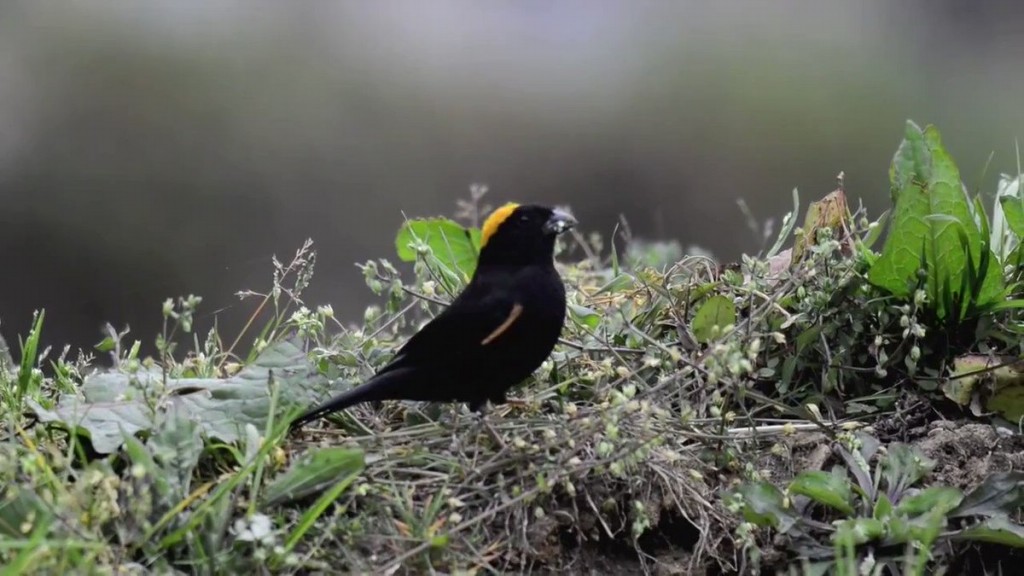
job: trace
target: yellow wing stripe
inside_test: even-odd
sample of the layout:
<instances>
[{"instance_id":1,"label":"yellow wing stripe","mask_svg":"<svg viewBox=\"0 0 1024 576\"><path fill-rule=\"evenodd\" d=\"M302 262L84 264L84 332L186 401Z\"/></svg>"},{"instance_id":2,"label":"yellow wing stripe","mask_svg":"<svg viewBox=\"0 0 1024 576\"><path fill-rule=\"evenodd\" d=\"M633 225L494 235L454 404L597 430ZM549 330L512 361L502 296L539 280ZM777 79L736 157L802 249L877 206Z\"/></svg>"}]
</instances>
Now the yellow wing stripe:
<instances>
[{"instance_id":1,"label":"yellow wing stripe","mask_svg":"<svg viewBox=\"0 0 1024 576\"><path fill-rule=\"evenodd\" d=\"M522 314L523 308L519 303L515 303L509 315L504 322L500 325L486 337L481 341L481 345L485 346L489 344L499 337L511 327L520 316Z\"/></svg>"}]
</instances>

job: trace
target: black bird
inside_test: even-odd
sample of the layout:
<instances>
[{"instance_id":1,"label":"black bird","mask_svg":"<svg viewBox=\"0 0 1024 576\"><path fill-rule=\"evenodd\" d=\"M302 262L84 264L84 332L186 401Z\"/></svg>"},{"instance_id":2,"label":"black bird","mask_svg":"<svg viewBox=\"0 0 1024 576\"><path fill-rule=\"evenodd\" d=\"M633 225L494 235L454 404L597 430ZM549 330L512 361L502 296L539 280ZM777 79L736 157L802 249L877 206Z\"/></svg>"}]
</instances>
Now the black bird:
<instances>
[{"instance_id":1,"label":"black bird","mask_svg":"<svg viewBox=\"0 0 1024 576\"><path fill-rule=\"evenodd\" d=\"M556 237L577 224L571 215L542 206L509 203L494 211L485 221L481 230L481 247L477 266L470 282L448 307L409 339L390 362L368 381L343 393L308 411L291 423L293 430L313 420L362 402L389 400L465 402L472 411L482 414L487 403L505 403L507 390L526 379L550 354L561 332L566 312L565 288L554 266L553 254Z\"/></svg>"}]
</instances>

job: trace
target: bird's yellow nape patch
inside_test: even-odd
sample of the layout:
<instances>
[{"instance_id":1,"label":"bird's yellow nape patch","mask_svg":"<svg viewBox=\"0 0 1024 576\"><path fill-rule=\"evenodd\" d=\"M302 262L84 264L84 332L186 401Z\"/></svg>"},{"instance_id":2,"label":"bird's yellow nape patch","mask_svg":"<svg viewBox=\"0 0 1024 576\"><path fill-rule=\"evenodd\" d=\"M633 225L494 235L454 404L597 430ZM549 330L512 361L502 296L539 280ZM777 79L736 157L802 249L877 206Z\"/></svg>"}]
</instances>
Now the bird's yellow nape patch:
<instances>
[{"instance_id":1,"label":"bird's yellow nape patch","mask_svg":"<svg viewBox=\"0 0 1024 576\"><path fill-rule=\"evenodd\" d=\"M481 228L481 247L486 246L489 240L497 230L502 223L504 223L519 205L513 201L498 208L492 212L484 222Z\"/></svg>"}]
</instances>

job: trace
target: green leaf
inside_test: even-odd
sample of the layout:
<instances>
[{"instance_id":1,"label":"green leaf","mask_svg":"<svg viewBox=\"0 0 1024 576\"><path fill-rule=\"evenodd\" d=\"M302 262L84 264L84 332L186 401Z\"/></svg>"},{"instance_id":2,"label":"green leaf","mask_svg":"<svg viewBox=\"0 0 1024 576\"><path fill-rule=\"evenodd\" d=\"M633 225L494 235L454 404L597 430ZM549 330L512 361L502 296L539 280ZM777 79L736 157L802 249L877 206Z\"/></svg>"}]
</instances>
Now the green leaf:
<instances>
[{"instance_id":1,"label":"green leaf","mask_svg":"<svg viewBox=\"0 0 1024 576\"><path fill-rule=\"evenodd\" d=\"M924 219L929 209L927 194L920 184L912 183L899 192L899 200L893 210L889 234L883 246L882 253L869 270L868 279L871 283L890 292L895 296L906 298L910 296L912 288L916 283L916 275L922 261L921 252L927 249L928 242L925 240L930 230L929 225Z\"/></svg>"},{"instance_id":2,"label":"green leaf","mask_svg":"<svg viewBox=\"0 0 1024 576\"><path fill-rule=\"evenodd\" d=\"M16 539L25 537L26 533L39 526L47 526L53 521L52 504L47 504L41 496L30 490L14 484L0 487L0 534L7 538Z\"/></svg>"},{"instance_id":3,"label":"green leaf","mask_svg":"<svg viewBox=\"0 0 1024 576\"><path fill-rule=\"evenodd\" d=\"M431 255L448 273L456 273L465 281L471 277L475 269L480 247L480 233L478 229L469 230L448 218L432 218L407 220L399 230L395 242L398 256L402 261L411 262L422 256Z\"/></svg>"},{"instance_id":4,"label":"green leaf","mask_svg":"<svg viewBox=\"0 0 1024 576\"><path fill-rule=\"evenodd\" d=\"M343 477L328 489L323 492L311 506L307 508L286 540L284 548L286 554L290 553L308 532L314 528L316 521L339 496L345 492L358 476L358 472L352 472ZM280 567L276 563L270 565L275 572L280 571Z\"/></svg>"},{"instance_id":5,"label":"green leaf","mask_svg":"<svg viewBox=\"0 0 1024 576\"><path fill-rule=\"evenodd\" d=\"M784 533L796 523L797 517L794 511L785 505L785 499L781 491L772 484L765 482L748 482L741 485L736 491L743 501L742 513L746 521L762 526L771 526Z\"/></svg>"},{"instance_id":6,"label":"green leaf","mask_svg":"<svg viewBox=\"0 0 1024 576\"><path fill-rule=\"evenodd\" d=\"M951 230L941 224L934 231L936 242L935 259L941 263L953 286L959 286L967 273L967 264L970 259L979 264L985 258L996 261L988 246L988 237L984 236L976 219L984 220L983 227L988 227L987 217L983 212L976 214L968 197L954 161L942 144L938 130L930 125L925 131L925 139L931 153L933 171L929 186L933 214L943 214L955 217L959 224ZM983 306L995 301L1002 290L1002 275L998 266L989 266L987 270L981 270L982 275L975 299L975 305ZM967 249L958 241L960 233L967 233Z\"/></svg>"},{"instance_id":7,"label":"green leaf","mask_svg":"<svg viewBox=\"0 0 1024 576\"><path fill-rule=\"evenodd\" d=\"M599 289L594 295L600 295L606 293L614 293L635 289L636 282L633 276L625 273L615 274L615 276Z\"/></svg>"},{"instance_id":8,"label":"green leaf","mask_svg":"<svg viewBox=\"0 0 1024 576\"><path fill-rule=\"evenodd\" d=\"M310 405L320 396L317 392L326 386L326 380L308 358L299 340L285 340L269 346L250 364L233 377L225 379L169 378L164 385L164 375L158 371L143 371L133 374L118 372L99 372L86 377L78 393L61 395L54 410L49 410L30 399L26 400L42 422L54 423L88 436L95 451L105 454L113 452L124 442L124 435L155 431L167 413L178 408L182 415L197 422L203 435L232 443L243 437L246 423L264 429L271 405L269 387L271 372L279 388L281 406Z\"/></svg>"},{"instance_id":9,"label":"green leaf","mask_svg":"<svg viewBox=\"0 0 1024 576\"><path fill-rule=\"evenodd\" d=\"M716 335L715 327L723 329L736 323L736 309L731 299L722 295L717 295L710 298L702 305L693 319L691 327L696 339L703 344L712 340Z\"/></svg>"},{"instance_id":10,"label":"green leaf","mask_svg":"<svg viewBox=\"0 0 1024 576\"><path fill-rule=\"evenodd\" d=\"M851 452L842 446L838 446L838 452L847 467L847 471L853 476L856 481L855 487L869 501L875 501L878 488L873 481L870 462L880 447L880 442L875 438L867 434L857 433L856 437L860 444L856 452Z\"/></svg>"},{"instance_id":11,"label":"green leaf","mask_svg":"<svg viewBox=\"0 0 1024 576\"><path fill-rule=\"evenodd\" d=\"M990 476L980 485L965 496L958 506L949 513L949 518L973 516L996 516L1014 513L1020 506L1024 505L1024 472L1000 472Z\"/></svg>"},{"instance_id":12,"label":"green leaf","mask_svg":"<svg viewBox=\"0 0 1024 576\"><path fill-rule=\"evenodd\" d=\"M793 209L784 216L781 224L779 233L775 242L766 254L765 259L770 259L779 253L791 234L795 226L799 213L799 196L798 189L794 188L792 192Z\"/></svg>"},{"instance_id":13,"label":"green leaf","mask_svg":"<svg viewBox=\"0 0 1024 576\"><path fill-rule=\"evenodd\" d=\"M28 336L21 346L22 351L18 375L18 391L22 394L29 394L37 388L34 375L34 370L37 360L42 327L45 316L45 308L34 313L33 322Z\"/></svg>"},{"instance_id":14,"label":"green leaf","mask_svg":"<svg viewBox=\"0 0 1024 576\"><path fill-rule=\"evenodd\" d=\"M311 451L295 462L283 473L267 486L263 496L263 505L269 507L276 506L304 498L321 491L343 479L358 475L365 467L365 458L363 450L341 447L327 447Z\"/></svg>"},{"instance_id":15,"label":"green leaf","mask_svg":"<svg viewBox=\"0 0 1024 576\"><path fill-rule=\"evenodd\" d=\"M1020 198L1018 186L1015 179L1011 180L1005 180L1000 183L1000 191L996 194L1007 223L1011 230L1019 239L1024 238L1024 198Z\"/></svg>"},{"instance_id":16,"label":"green leaf","mask_svg":"<svg viewBox=\"0 0 1024 576\"><path fill-rule=\"evenodd\" d=\"M178 498L184 498L191 490L192 474L198 463L204 447L201 435L201 428L198 422L190 418L187 410L181 404L172 404L166 413L162 414L152 435L146 443L147 447L159 469L158 473L173 489Z\"/></svg>"},{"instance_id":17,"label":"green leaf","mask_svg":"<svg viewBox=\"0 0 1024 576\"><path fill-rule=\"evenodd\" d=\"M968 271L969 262L983 263L982 250L991 253L975 219L974 207L966 195L957 167L943 146L937 129L929 125L924 131L908 120L904 138L893 160L890 171L894 209L890 232L881 255L869 269L868 280L900 297L908 297L917 280L917 272L923 262L927 272L927 287L929 298L940 318L945 318L958 303L970 298L979 306L984 306L997 300L1002 290L1002 277L996 265ZM971 273L977 276L976 285L971 286L967 281ZM959 305L958 310L966 310L967 306Z\"/></svg>"},{"instance_id":18,"label":"green leaf","mask_svg":"<svg viewBox=\"0 0 1024 576\"><path fill-rule=\"evenodd\" d=\"M931 460L907 444L899 443L893 443L888 447L887 452L881 462L882 476L887 493L896 501L901 501L905 491L926 476L935 467L935 462Z\"/></svg>"},{"instance_id":19,"label":"green leaf","mask_svg":"<svg viewBox=\"0 0 1024 576\"><path fill-rule=\"evenodd\" d=\"M1012 422L1017 422L1024 417L1024 375L1011 368L1001 370L1001 377L997 377L990 396L986 400L984 405L986 410L998 413L1003 417Z\"/></svg>"},{"instance_id":20,"label":"green leaf","mask_svg":"<svg viewBox=\"0 0 1024 576\"><path fill-rule=\"evenodd\" d=\"M881 237L882 233L885 229L885 225L889 217L890 209L887 209L870 225L868 230L861 242L864 248L870 249Z\"/></svg>"},{"instance_id":21,"label":"green leaf","mask_svg":"<svg viewBox=\"0 0 1024 576\"><path fill-rule=\"evenodd\" d=\"M115 339L111 336L107 336L94 346L96 350L100 352L105 353L113 351L116 347L117 343Z\"/></svg>"},{"instance_id":22,"label":"green leaf","mask_svg":"<svg viewBox=\"0 0 1024 576\"><path fill-rule=\"evenodd\" d=\"M617 247L615 242L613 240L610 244L611 256L611 268L612 276L615 277L619 276L620 272L621 272ZM613 231L612 236L614 240L615 234Z\"/></svg>"},{"instance_id":23,"label":"green leaf","mask_svg":"<svg viewBox=\"0 0 1024 576\"><path fill-rule=\"evenodd\" d=\"M952 539L1000 544L1017 548L1024 548L1024 526L1011 522L1006 516L997 516L982 521L952 535Z\"/></svg>"},{"instance_id":24,"label":"green leaf","mask_svg":"<svg viewBox=\"0 0 1024 576\"><path fill-rule=\"evenodd\" d=\"M839 523L833 539L840 542L850 542L856 545L860 545L872 541L881 539L885 534L885 525L882 521L872 518L860 517L846 520Z\"/></svg>"},{"instance_id":25,"label":"green leaf","mask_svg":"<svg viewBox=\"0 0 1024 576\"><path fill-rule=\"evenodd\" d=\"M872 513L872 517L879 520L886 520L892 515L893 511L892 503L886 494L881 493L875 503L874 508Z\"/></svg>"},{"instance_id":26,"label":"green leaf","mask_svg":"<svg viewBox=\"0 0 1024 576\"><path fill-rule=\"evenodd\" d=\"M955 232L948 223L929 222L928 217L936 214L935 205L936 197L933 188L933 157L925 133L912 122L907 122L904 145L901 145L894 160L895 172L894 189L900 190L895 210L894 228L884 246L882 256L875 266L883 268L891 244L889 240L893 240L893 253L899 256L902 286L906 293L893 292L902 296L909 295L909 288L916 279L917 270L923 261L929 273L929 288L937 291L944 281L940 270L956 269L964 267L962 261L948 263L940 262L935 254L948 252L951 246L957 247ZM931 302L939 302L938 298L932 297ZM905 205L906 211L900 210Z\"/></svg>"},{"instance_id":27,"label":"green leaf","mask_svg":"<svg viewBox=\"0 0 1024 576\"><path fill-rule=\"evenodd\" d=\"M162 510L168 509L176 503L181 501L185 495L173 489L171 480L161 472L160 467L155 460L152 454L140 440L131 435L125 434L123 450L132 466L143 469L146 478L152 481L150 490L155 496L154 501L160 504Z\"/></svg>"},{"instance_id":28,"label":"green leaf","mask_svg":"<svg viewBox=\"0 0 1024 576\"><path fill-rule=\"evenodd\" d=\"M469 228L468 230L471 243L473 248L474 253L478 258L481 247L481 239L482 231L478 228Z\"/></svg>"},{"instance_id":29,"label":"green leaf","mask_svg":"<svg viewBox=\"0 0 1024 576\"><path fill-rule=\"evenodd\" d=\"M923 182L927 182L930 178L930 167L928 150L923 137L923 132L912 120L908 120L905 125L905 136L891 162L889 174L890 178L892 203L897 204L902 198L902 193L912 182L916 178Z\"/></svg>"},{"instance_id":30,"label":"green leaf","mask_svg":"<svg viewBox=\"0 0 1024 576\"><path fill-rule=\"evenodd\" d=\"M824 324L815 324L800 333L796 339L796 347L797 355L803 354L807 347L818 343L822 332L824 328Z\"/></svg>"},{"instance_id":31,"label":"green leaf","mask_svg":"<svg viewBox=\"0 0 1024 576\"><path fill-rule=\"evenodd\" d=\"M790 484L788 488L788 493L806 496L815 502L849 515L854 513L852 489L849 482L843 475L819 470L801 472Z\"/></svg>"},{"instance_id":32,"label":"green leaf","mask_svg":"<svg viewBox=\"0 0 1024 576\"><path fill-rule=\"evenodd\" d=\"M909 516L917 516L934 511L938 511L943 514L955 508L963 498L963 493L955 488L943 486L932 486L905 498L896 506L896 513Z\"/></svg>"},{"instance_id":33,"label":"green leaf","mask_svg":"<svg viewBox=\"0 0 1024 576\"><path fill-rule=\"evenodd\" d=\"M568 308L570 314L574 321L592 330L596 329L600 322L601 315L592 309L575 304L569 303Z\"/></svg>"}]
</instances>

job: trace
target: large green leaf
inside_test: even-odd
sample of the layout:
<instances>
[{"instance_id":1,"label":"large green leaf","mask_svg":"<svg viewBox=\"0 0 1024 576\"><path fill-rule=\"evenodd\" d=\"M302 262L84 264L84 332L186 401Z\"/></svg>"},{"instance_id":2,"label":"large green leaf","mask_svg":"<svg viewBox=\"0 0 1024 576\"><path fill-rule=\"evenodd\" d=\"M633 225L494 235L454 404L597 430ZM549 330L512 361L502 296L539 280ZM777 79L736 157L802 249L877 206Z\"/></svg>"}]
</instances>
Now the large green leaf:
<instances>
[{"instance_id":1,"label":"large green leaf","mask_svg":"<svg viewBox=\"0 0 1024 576\"><path fill-rule=\"evenodd\" d=\"M478 258L480 243L480 231L476 229L467 229L448 218L432 218L407 220L399 230L395 240L398 257L403 261L412 262L421 256L429 254L449 272L459 275L465 281L472 276Z\"/></svg>"},{"instance_id":2,"label":"large green leaf","mask_svg":"<svg viewBox=\"0 0 1024 576\"><path fill-rule=\"evenodd\" d=\"M891 227L881 255L871 268L868 275L869 281L901 297L909 297L922 261L921 252L927 249L930 227L924 218L931 212L925 187L926 177L914 178L919 166L923 168L926 164L921 159L926 153L923 137L916 125L908 121L906 137L900 145L892 161L890 172L892 199L895 205L890 223Z\"/></svg>"},{"instance_id":3,"label":"large green leaf","mask_svg":"<svg viewBox=\"0 0 1024 576\"><path fill-rule=\"evenodd\" d=\"M960 281L967 273L968 262L972 262L976 265L982 261L982 250L987 251L992 263L983 273L982 286L976 297L978 306L995 302L1003 290L1003 280L1001 270L993 263L998 262L988 245L988 239L982 232L982 227L987 230L988 222L978 222L988 217L983 213L975 213L954 160L942 144L939 132L933 125L925 129L925 139L932 156L932 178L929 182L932 200L933 212L954 217L967 235L970 254L970 261L960 241L958 229L940 229L943 235L942 242L937 246L936 258L944 264L955 288L960 286ZM956 266L949 266L951 257Z\"/></svg>"},{"instance_id":4,"label":"large green leaf","mask_svg":"<svg viewBox=\"0 0 1024 576\"><path fill-rule=\"evenodd\" d=\"M942 296L945 290L961 298L972 297L962 291L971 275L981 273L975 303L980 306L996 302L1002 290L1002 278L998 266L990 265L983 270L967 271L971 262L977 267L982 260L982 250L991 251L983 242L982 233L954 162L943 146L937 129L931 125L922 131L916 124L908 120L904 139L893 158L890 174L893 200L895 204L890 231L881 255L871 268L868 275L870 282L901 297L908 297L917 280L917 273L923 262L928 272L926 287L932 304L940 317L946 317L950 303Z\"/></svg>"},{"instance_id":5,"label":"large green leaf","mask_svg":"<svg viewBox=\"0 0 1024 576\"><path fill-rule=\"evenodd\" d=\"M89 437L95 450L101 453L111 453L124 443L124 434L151 433L165 420L165 415L179 411L181 416L197 421L204 435L232 443L243 436L246 423L264 429L271 405L270 376L279 388L279 405L312 404L319 395L314 392L325 388L326 381L308 359L298 340L287 340L269 346L250 364L233 377L225 379L184 378L163 380L162 374L156 371L128 374L121 372L96 373L87 377L78 394L63 394L52 411L30 400L30 404L41 421L56 423ZM191 433L183 428L173 432L165 428L159 443L169 442L184 450L184 441Z\"/></svg>"}]
</instances>

